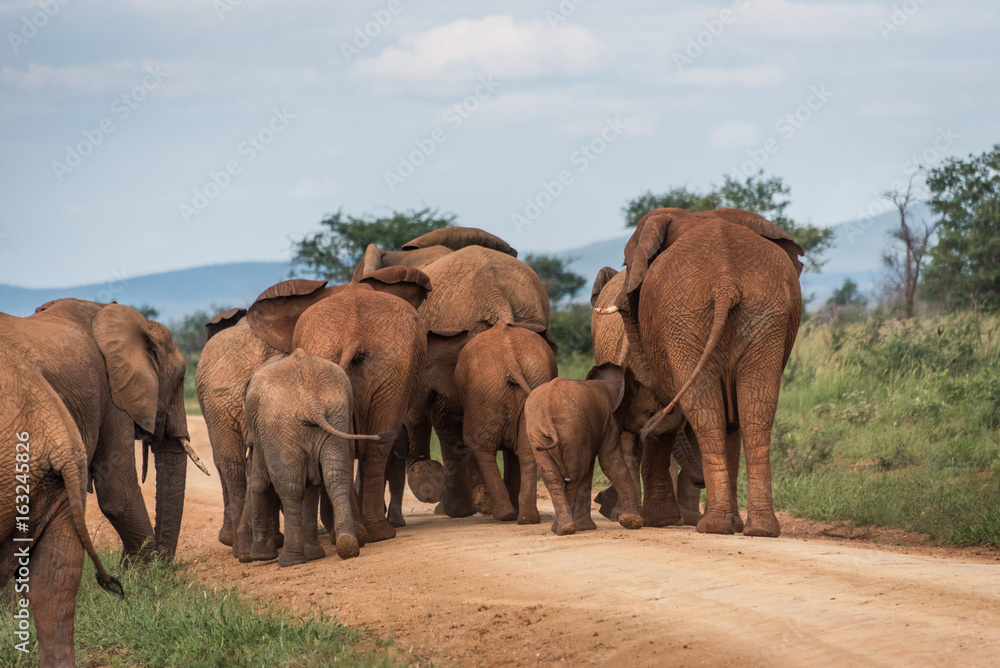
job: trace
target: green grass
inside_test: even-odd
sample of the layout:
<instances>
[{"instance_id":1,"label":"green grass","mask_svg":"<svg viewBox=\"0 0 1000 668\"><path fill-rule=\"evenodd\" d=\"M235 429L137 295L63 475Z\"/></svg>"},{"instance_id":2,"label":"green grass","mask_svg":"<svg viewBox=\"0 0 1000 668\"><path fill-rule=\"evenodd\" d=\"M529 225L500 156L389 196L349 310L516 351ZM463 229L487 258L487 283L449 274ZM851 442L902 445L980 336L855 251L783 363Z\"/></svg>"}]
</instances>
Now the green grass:
<instances>
[{"instance_id":1,"label":"green grass","mask_svg":"<svg viewBox=\"0 0 1000 668\"><path fill-rule=\"evenodd\" d=\"M172 666L195 667L320 666L333 665L358 666L384 666L401 665L391 655L391 641L373 640L368 634L348 629L331 618L301 617L267 605L251 604L240 599L235 590L211 589L201 584L181 566L158 564L130 569L119 575L127 594L124 601L101 590L95 582L93 566L88 559L77 601L75 637L77 660L79 666ZM38 666L34 630L31 642L32 652L27 655L13 648L14 626L11 614L3 614L0 631L8 640L0 646L0 665L11 668ZM116 564L118 556L103 552L102 559L107 565Z\"/></svg>"},{"instance_id":2,"label":"green grass","mask_svg":"<svg viewBox=\"0 0 1000 668\"><path fill-rule=\"evenodd\" d=\"M903 323L874 320L845 327L804 325L787 368L772 439L771 455L775 506L799 516L823 521L894 527L925 533L945 543L1000 547L1000 325L998 320L969 313L932 320Z\"/></svg>"}]
</instances>

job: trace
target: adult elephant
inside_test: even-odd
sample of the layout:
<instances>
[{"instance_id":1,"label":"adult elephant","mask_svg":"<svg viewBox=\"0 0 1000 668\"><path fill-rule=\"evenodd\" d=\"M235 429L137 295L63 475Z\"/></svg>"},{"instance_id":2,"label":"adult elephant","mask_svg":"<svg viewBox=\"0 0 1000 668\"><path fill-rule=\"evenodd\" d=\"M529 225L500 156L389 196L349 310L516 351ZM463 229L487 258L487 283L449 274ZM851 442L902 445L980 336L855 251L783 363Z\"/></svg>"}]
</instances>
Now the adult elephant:
<instances>
[{"instance_id":1,"label":"adult elephant","mask_svg":"<svg viewBox=\"0 0 1000 668\"><path fill-rule=\"evenodd\" d=\"M240 547L236 543L236 533L244 511L247 487L246 455L247 451L245 440L247 432L243 406L245 388L254 371L279 352L252 332L245 318L246 309L238 308L215 315L205 326L208 339L200 355L196 373L196 392L211 442L214 462L219 474L222 488L224 511L223 524L218 535L219 541L225 545L233 547L234 556L240 557ZM245 545L243 551L248 551L250 545Z\"/></svg>"},{"instance_id":2,"label":"adult elephant","mask_svg":"<svg viewBox=\"0 0 1000 668\"><path fill-rule=\"evenodd\" d=\"M622 451L633 480L638 481L641 473L643 484L643 505L641 511L645 526L659 527L677 524L696 525L701 518L700 503L700 490L704 485L700 453L689 425L682 425L681 429L670 429L656 435L646 449L639 439L639 431L622 430L621 439ZM620 314L602 315L595 311L592 317L592 334L596 365L611 363L630 368L634 365L623 322ZM612 306L625 283L626 272L604 267L599 271L592 288L591 304L597 309ZM616 521L620 509L618 490L613 486L601 492L596 500L601 506L600 513ZM648 388L634 381L626 393L651 392ZM678 467L678 458L684 462L682 467Z\"/></svg>"},{"instance_id":3,"label":"adult elephant","mask_svg":"<svg viewBox=\"0 0 1000 668\"><path fill-rule=\"evenodd\" d=\"M420 381L427 352L427 340L416 311L431 290L431 284L426 275L411 267L393 267L378 271L356 283L327 288L326 281L292 280L277 284L260 295L248 311L247 320L253 333L281 352L290 353L296 348L338 364L350 378L354 401L353 432L367 434L395 431L401 428ZM357 451L362 482L360 510L367 540L372 542L395 537L395 529L386 520L384 499L386 466L393 443L372 442L358 444Z\"/></svg>"},{"instance_id":4,"label":"adult elephant","mask_svg":"<svg viewBox=\"0 0 1000 668\"><path fill-rule=\"evenodd\" d=\"M188 455L205 471L190 445L183 400L184 361L173 342L168 329L127 306L61 298L44 305L25 319L0 313L0 345L8 346L37 367L67 407L79 431L100 507L122 540L125 556L142 561L156 553L169 560L175 554L182 517ZM143 441L143 481L147 451L153 451L156 470L156 524L153 530L137 481L134 451L136 438Z\"/></svg>"},{"instance_id":5,"label":"adult elephant","mask_svg":"<svg viewBox=\"0 0 1000 668\"><path fill-rule=\"evenodd\" d=\"M362 276L373 270L392 264L406 266L416 263L432 282L434 289L419 309L421 327L426 332L437 330L465 331L471 336L485 332L499 322L524 323L547 329L549 325L549 302L544 286L534 270L516 258L518 253L501 239L476 228L446 227L405 243L402 251L384 252L371 246L356 271ZM439 433L444 469L444 491L440 494L437 477L440 470L425 464L430 460L429 446L432 420L439 424L461 424L462 407L459 403L436 392L425 381L418 393L416 402L409 412L406 429L410 441L407 473L410 487L422 501L441 500L437 510L452 517L465 517L477 511L472 494L472 474L478 472L470 452L463 442L460 428ZM390 508L401 504L401 496L393 495Z\"/></svg>"},{"instance_id":6,"label":"adult elephant","mask_svg":"<svg viewBox=\"0 0 1000 668\"><path fill-rule=\"evenodd\" d=\"M5 510L0 515L0 585L5 585L18 573L18 587L9 589L13 602L28 599L37 634L40 666L49 667L75 666L73 632L75 605L85 551L95 563L98 584L108 590L123 596L121 584L106 571L94 549L85 520L87 468L86 449L73 420L62 401L36 366L12 347L0 346L0 437L7 460L0 468L0 503ZM23 623L13 642L29 646L27 611L15 603ZM23 584L30 580L30 589Z\"/></svg>"},{"instance_id":7,"label":"adult elephant","mask_svg":"<svg viewBox=\"0 0 1000 668\"><path fill-rule=\"evenodd\" d=\"M679 209L656 209L644 215L625 248L626 282L615 305L602 312L621 311L638 379L652 386L667 407L645 427L650 430L678 404L692 427L702 451L708 498L707 511L697 525L700 532L762 536L778 536L781 528L773 512L769 447L781 376L797 334L802 306L798 277L802 249L788 234L766 219L741 210L726 209L697 214ZM741 440L744 446L748 480L748 516L744 527L736 503L736 490Z\"/></svg>"}]
</instances>

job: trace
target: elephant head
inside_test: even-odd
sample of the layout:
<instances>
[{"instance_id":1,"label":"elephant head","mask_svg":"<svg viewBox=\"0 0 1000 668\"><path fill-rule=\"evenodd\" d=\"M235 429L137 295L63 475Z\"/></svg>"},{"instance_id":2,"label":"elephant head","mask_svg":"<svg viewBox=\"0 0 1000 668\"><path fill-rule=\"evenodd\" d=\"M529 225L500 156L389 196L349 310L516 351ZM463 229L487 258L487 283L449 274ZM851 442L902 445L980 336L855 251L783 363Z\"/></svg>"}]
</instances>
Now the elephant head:
<instances>
[{"instance_id":1,"label":"elephant head","mask_svg":"<svg viewBox=\"0 0 1000 668\"><path fill-rule=\"evenodd\" d=\"M405 251L426 248L433 246L443 246L454 251L470 246L479 246L507 254L517 259L518 253L508 243L498 237L478 228L464 227L445 227L429 232L406 243L401 247Z\"/></svg>"},{"instance_id":2,"label":"elephant head","mask_svg":"<svg viewBox=\"0 0 1000 668\"><path fill-rule=\"evenodd\" d=\"M169 330L161 324L147 319L134 309L119 304L109 304L100 309L91 320L93 336L105 361L112 402L129 416L135 425L135 437L143 440L143 462L142 477L145 481L149 448L154 452L156 471L156 510L155 541L158 552L168 557L173 555L179 535L186 479L186 460L188 456L208 475L207 470L190 445L184 402L185 361L172 341Z\"/></svg>"},{"instance_id":3,"label":"elephant head","mask_svg":"<svg viewBox=\"0 0 1000 668\"><path fill-rule=\"evenodd\" d=\"M444 246L438 245L399 251L384 251L374 244L369 244L362 259L356 266L352 275L352 283L358 283L363 278L381 269L394 266L407 266L419 269L454 251Z\"/></svg>"},{"instance_id":4,"label":"elephant head","mask_svg":"<svg viewBox=\"0 0 1000 668\"><path fill-rule=\"evenodd\" d=\"M320 301L344 290L353 289L371 290L391 294L404 300L416 309L423 303L431 289L430 280L421 270L410 267L388 267L374 272L355 283L327 287L326 281L293 279L279 283L265 290L255 301L248 311L246 317L253 333L276 349L286 353L292 353L295 330L300 316L310 307Z\"/></svg>"}]
</instances>

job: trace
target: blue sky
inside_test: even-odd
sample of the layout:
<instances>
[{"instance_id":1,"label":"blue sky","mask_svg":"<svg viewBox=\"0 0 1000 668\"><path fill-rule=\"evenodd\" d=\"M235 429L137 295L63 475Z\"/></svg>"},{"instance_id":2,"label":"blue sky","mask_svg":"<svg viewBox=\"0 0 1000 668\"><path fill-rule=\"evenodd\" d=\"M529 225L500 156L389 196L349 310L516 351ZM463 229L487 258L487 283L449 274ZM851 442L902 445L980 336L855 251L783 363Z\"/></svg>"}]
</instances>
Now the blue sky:
<instances>
[{"instance_id":1,"label":"blue sky","mask_svg":"<svg viewBox=\"0 0 1000 668\"><path fill-rule=\"evenodd\" d=\"M981 152L1000 141L1000 9L994 0L639 2L583 0L464 2L385 0L351 2L51 0L0 4L3 38L0 54L0 282L33 287L74 285L224 261L288 259L289 240L313 231L324 214L341 208L354 215L430 205L457 214L459 223L486 228L525 250L560 250L623 234L621 205L644 190L680 185L702 189L760 165L792 186L792 216L823 226L853 219L876 202L878 193L905 179L913 164Z\"/></svg>"}]
</instances>

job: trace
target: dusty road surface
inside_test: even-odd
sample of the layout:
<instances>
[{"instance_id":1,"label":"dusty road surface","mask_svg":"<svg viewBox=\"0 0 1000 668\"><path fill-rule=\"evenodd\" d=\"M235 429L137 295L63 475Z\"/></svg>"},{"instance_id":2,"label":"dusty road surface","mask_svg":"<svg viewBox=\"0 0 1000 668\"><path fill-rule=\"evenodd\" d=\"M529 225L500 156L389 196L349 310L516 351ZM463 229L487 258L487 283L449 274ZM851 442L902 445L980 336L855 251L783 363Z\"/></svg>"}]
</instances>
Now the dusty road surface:
<instances>
[{"instance_id":1,"label":"dusty road surface","mask_svg":"<svg viewBox=\"0 0 1000 668\"><path fill-rule=\"evenodd\" d=\"M1000 665L1000 554L986 550L949 550L914 547L875 548L858 540L838 540L817 536L816 525L781 518L788 537L769 539L699 535L690 528L624 530L596 515L599 530L562 538L550 534L551 508L542 504L543 524L535 526L501 524L483 517L456 520L432 515L432 508L409 498L404 507L408 523L396 539L364 547L359 558L341 562L330 546L327 558L284 570L275 563L238 564L216 538L222 517L221 492L202 418L190 417L192 442L213 471L208 479L191 464L179 554L207 584L238 587L252 597L273 601L297 611L332 614L348 625L369 627L381 636L390 638L416 662L460 666L575 664L625 666L761 665L928 666ZM113 533L91 496L88 511L90 528L107 541ZM152 474L143 489L153 512Z\"/></svg>"}]
</instances>

